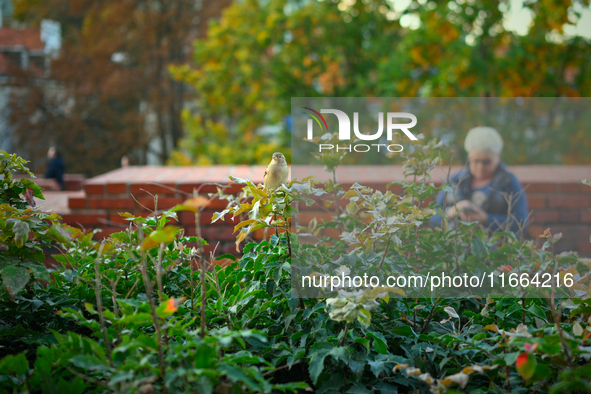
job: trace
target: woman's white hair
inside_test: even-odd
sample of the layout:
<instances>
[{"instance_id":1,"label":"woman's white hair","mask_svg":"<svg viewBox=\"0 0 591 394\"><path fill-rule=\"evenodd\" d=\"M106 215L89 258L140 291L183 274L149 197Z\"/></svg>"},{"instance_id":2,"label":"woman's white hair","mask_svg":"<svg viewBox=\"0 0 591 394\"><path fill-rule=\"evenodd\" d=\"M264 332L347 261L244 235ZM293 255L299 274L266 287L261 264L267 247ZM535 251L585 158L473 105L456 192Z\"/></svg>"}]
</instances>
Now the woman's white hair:
<instances>
[{"instance_id":1,"label":"woman's white hair","mask_svg":"<svg viewBox=\"0 0 591 394\"><path fill-rule=\"evenodd\" d=\"M488 127L476 127L471 129L465 139L464 147L467 152L475 151L478 152L490 152L499 155L503 148L503 141L501 136L494 128Z\"/></svg>"}]
</instances>

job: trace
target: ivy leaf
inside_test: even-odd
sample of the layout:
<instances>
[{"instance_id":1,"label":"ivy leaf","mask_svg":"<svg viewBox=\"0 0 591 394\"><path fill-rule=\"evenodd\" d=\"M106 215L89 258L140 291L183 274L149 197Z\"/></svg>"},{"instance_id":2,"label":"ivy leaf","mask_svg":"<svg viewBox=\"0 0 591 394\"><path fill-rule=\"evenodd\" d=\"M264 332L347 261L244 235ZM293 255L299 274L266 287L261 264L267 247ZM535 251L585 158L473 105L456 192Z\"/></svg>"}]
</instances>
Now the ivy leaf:
<instances>
[{"instance_id":1,"label":"ivy leaf","mask_svg":"<svg viewBox=\"0 0 591 394\"><path fill-rule=\"evenodd\" d=\"M344 347L342 346L338 346L340 347L335 347L331 350L329 354L336 359L342 361L346 364L348 364L352 353L352 349L348 346Z\"/></svg>"},{"instance_id":2,"label":"ivy leaf","mask_svg":"<svg viewBox=\"0 0 591 394\"><path fill-rule=\"evenodd\" d=\"M31 269L36 278L42 280L49 281L51 280L48 269L43 263L39 263L32 259L27 259L21 263L23 267L27 267Z\"/></svg>"},{"instance_id":3,"label":"ivy leaf","mask_svg":"<svg viewBox=\"0 0 591 394\"><path fill-rule=\"evenodd\" d=\"M250 377L245 374L243 370L231 365L227 364L223 364L220 368L224 373L229 380L233 382L242 382L246 385L253 390L255 390L259 387Z\"/></svg>"},{"instance_id":4,"label":"ivy leaf","mask_svg":"<svg viewBox=\"0 0 591 394\"><path fill-rule=\"evenodd\" d=\"M20 292L26 285L30 277L28 269L26 267L8 266L3 269L2 274L4 284L11 296L13 296Z\"/></svg>"},{"instance_id":5,"label":"ivy leaf","mask_svg":"<svg viewBox=\"0 0 591 394\"><path fill-rule=\"evenodd\" d=\"M70 232L66 226L66 228L62 225L58 224L54 224L52 227L47 230L47 235L51 238L60 243L69 243L71 240Z\"/></svg>"},{"instance_id":6,"label":"ivy leaf","mask_svg":"<svg viewBox=\"0 0 591 394\"><path fill-rule=\"evenodd\" d=\"M378 353L381 354L387 354L388 352L387 342L386 342L385 338L382 333L372 332L370 332L366 335L370 338L373 339L374 344Z\"/></svg>"},{"instance_id":7,"label":"ivy leaf","mask_svg":"<svg viewBox=\"0 0 591 394\"><path fill-rule=\"evenodd\" d=\"M311 347L310 352L310 365L309 369L310 377L315 385L318 379L324 368L324 361L327 356L330 352L332 350L320 344L316 344Z\"/></svg>"},{"instance_id":8,"label":"ivy leaf","mask_svg":"<svg viewBox=\"0 0 591 394\"><path fill-rule=\"evenodd\" d=\"M368 363L373 373L376 377L379 377L380 373L385 370L385 362L380 360L376 360L372 361L368 361Z\"/></svg>"}]
</instances>

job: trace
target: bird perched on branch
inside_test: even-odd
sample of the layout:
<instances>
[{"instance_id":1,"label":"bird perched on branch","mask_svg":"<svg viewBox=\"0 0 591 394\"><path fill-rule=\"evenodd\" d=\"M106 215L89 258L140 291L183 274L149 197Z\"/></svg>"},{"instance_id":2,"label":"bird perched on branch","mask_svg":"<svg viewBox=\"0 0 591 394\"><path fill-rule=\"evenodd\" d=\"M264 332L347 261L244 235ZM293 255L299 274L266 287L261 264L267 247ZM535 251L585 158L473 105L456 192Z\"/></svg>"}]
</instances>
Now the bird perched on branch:
<instances>
[{"instance_id":1,"label":"bird perched on branch","mask_svg":"<svg viewBox=\"0 0 591 394\"><path fill-rule=\"evenodd\" d=\"M286 160L283 154L279 152L273 153L272 159L264 174L264 184L267 189L271 191L277 189L283 184L287 184L288 180L289 170Z\"/></svg>"}]
</instances>

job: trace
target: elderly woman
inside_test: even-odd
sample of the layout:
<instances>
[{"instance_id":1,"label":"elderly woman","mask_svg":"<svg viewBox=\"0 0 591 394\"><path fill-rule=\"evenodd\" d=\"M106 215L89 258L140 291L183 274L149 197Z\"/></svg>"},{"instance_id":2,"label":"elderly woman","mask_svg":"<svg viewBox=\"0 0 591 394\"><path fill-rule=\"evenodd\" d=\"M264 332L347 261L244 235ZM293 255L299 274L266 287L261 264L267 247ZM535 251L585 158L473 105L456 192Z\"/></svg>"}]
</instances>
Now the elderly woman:
<instances>
[{"instance_id":1,"label":"elderly woman","mask_svg":"<svg viewBox=\"0 0 591 394\"><path fill-rule=\"evenodd\" d=\"M505 166L500 160L500 156L503 146L502 138L495 129L488 127L477 127L470 130L465 140L465 148L468 153L468 166L452 176L450 182L455 194L440 192L436 199L437 205L441 206L446 216L450 219L458 217L462 220L470 222L478 221L492 231L508 229L516 233L521 226L525 226L528 214L527 200L523 188L515 176L507 170ZM440 226L442 221L441 215L434 215L431 220L432 224Z\"/></svg>"}]
</instances>

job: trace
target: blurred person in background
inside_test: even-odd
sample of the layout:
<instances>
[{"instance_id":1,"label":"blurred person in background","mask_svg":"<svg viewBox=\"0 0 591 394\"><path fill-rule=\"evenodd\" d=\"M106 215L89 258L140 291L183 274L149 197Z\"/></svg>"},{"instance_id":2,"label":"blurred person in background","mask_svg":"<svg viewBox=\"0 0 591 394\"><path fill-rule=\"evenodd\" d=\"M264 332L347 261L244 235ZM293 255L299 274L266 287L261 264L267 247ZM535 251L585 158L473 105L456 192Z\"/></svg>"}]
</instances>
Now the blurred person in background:
<instances>
[{"instance_id":1,"label":"blurred person in background","mask_svg":"<svg viewBox=\"0 0 591 394\"><path fill-rule=\"evenodd\" d=\"M63 178L65 167L64 162L59 151L52 145L48 150L48 160L47 169L44 177L48 179L55 179L59 187L59 190L65 190Z\"/></svg>"},{"instance_id":2,"label":"blurred person in background","mask_svg":"<svg viewBox=\"0 0 591 394\"><path fill-rule=\"evenodd\" d=\"M527 222L528 212L527 201L524 190L517 178L512 173L508 172L500 157L503 147L503 140L495 129L488 127L476 127L469 131L464 144L465 149L468 154L467 166L452 176L449 182L455 193L441 191L436 199L437 205L441 207L447 218L469 222L477 221L491 231L503 231L507 229L515 233L524 229ZM442 220L442 215L436 215L431 218L432 225L441 226Z\"/></svg>"}]
</instances>

